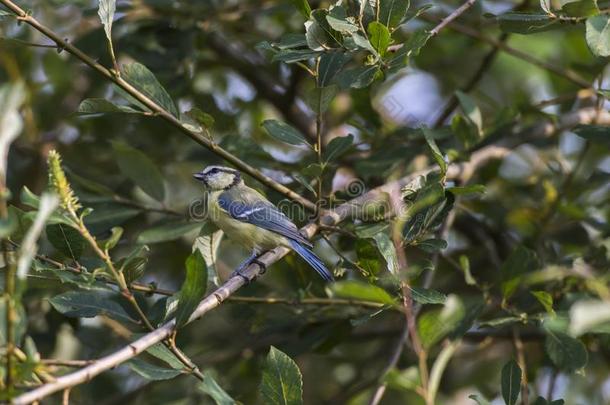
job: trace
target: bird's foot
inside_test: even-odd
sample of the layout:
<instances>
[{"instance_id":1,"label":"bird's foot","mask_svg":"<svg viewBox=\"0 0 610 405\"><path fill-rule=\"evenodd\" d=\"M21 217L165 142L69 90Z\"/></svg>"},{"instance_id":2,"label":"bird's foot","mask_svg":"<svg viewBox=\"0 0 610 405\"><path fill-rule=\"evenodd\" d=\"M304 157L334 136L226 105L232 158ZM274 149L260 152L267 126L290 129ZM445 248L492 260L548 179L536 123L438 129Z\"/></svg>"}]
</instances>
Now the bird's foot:
<instances>
[{"instance_id":1,"label":"bird's foot","mask_svg":"<svg viewBox=\"0 0 610 405\"><path fill-rule=\"evenodd\" d=\"M244 276L243 272L247 266L243 268L241 267L237 269L231 273L230 278L232 278L236 276L240 277L244 280L245 284L249 284L253 279L251 279L245 275Z\"/></svg>"},{"instance_id":2,"label":"bird's foot","mask_svg":"<svg viewBox=\"0 0 610 405\"><path fill-rule=\"evenodd\" d=\"M257 259L253 259L251 263L258 265L260 269L259 274L259 275L263 275L266 271L267 270L267 266L264 262L260 261Z\"/></svg>"}]
</instances>

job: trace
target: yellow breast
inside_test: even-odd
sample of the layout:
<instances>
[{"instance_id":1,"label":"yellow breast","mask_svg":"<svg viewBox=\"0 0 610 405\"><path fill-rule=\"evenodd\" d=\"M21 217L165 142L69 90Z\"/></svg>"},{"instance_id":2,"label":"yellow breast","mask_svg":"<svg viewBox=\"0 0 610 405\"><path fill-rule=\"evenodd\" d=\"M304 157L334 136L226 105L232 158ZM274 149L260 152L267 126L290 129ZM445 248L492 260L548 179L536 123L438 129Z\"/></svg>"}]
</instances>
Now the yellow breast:
<instances>
[{"instance_id":1,"label":"yellow breast","mask_svg":"<svg viewBox=\"0 0 610 405\"><path fill-rule=\"evenodd\" d=\"M229 214L218 205L218 197L223 191L211 192L208 201L208 215L210 220L217 226L224 231L229 238L250 250L262 251L272 249L278 246L290 247L288 240L284 237L280 235L248 223L242 222L232 218Z\"/></svg>"}]
</instances>

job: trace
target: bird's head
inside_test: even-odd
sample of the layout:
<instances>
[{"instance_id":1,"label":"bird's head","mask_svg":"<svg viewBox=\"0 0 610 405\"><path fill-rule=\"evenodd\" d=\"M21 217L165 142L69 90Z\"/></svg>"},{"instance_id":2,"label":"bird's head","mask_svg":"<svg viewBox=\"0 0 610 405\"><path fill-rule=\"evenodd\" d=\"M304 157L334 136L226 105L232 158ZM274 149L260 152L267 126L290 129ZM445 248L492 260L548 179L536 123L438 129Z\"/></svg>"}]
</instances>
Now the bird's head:
<instances>
[{"instance_id":1,"label":"bird's head","mask_svg":"<svg viewBox=\"0 0 610 405\"><path fill-rule=\"evenodd\" d=\"M220 166L209 166L200 172L194 174L193 177L203 183L205 187L212 191L225 190L237 185L242 181L240 172L231 168Z\"/></svg>"}]
</instances>

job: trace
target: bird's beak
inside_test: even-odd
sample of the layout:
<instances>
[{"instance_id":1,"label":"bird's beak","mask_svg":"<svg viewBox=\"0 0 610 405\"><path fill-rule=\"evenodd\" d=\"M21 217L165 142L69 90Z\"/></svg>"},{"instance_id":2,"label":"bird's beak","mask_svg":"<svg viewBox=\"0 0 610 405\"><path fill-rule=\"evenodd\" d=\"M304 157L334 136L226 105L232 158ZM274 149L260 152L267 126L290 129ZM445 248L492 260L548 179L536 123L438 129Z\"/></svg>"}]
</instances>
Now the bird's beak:
<instances>
[{"instance_id":1,"label":"bird's beak","mask_svg":"<svg viewBox=\"0 0 610 405\"><path fill-rule=\"evenodd\" d=\"M205 183L205 177L203 173L199 172L198 173L194 173L193 176L195 179Z\"/></svg>"}]
</instances>

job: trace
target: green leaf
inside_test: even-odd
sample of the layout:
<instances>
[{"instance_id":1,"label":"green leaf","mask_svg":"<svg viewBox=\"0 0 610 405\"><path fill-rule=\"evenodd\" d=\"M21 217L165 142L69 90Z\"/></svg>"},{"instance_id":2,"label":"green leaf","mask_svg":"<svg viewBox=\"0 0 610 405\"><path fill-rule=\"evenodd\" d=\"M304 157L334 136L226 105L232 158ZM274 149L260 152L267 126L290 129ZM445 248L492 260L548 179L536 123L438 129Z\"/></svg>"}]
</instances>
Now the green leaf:
<instances>
[{"instance_id":1,"label":"green leaf","mask_svg":"<svg viewBox=\"0 0 610 405\"><path fill-rule=\"evenodd\" d=\"M343 34L348 35L358 32L359 29L354 23L347 20L343 17L334 16L331 9L331 14L327 15L326 19L331 28Z\"/></svg>"},{"instance_id":2,"label":"green leaf","mask_svg":"<svg viewBox=\"0 0 610 405\"><path fill-rule=\"evenodd\" d=\"M204 381L200 383L196 386L199 390L207 394L214 400L217 405L232 405L236 404L236 401L228 395L216 381L210 372L206 371L204 374Z\"/></svg>"},{"instance_id":3,"label":"green leaf","mask_svg":"<svg viewBox=\"0 0 610 405\"><path fill-rule=\"evenodd\" d=\"M447 248L447 242L442 239L429 239L417 242L416 246L429 253L436 253Z\"/></svg>"},{"instance_id":4,"label":"green leaf","mask_svg":"<svg viewBox=\"0 0 610 405\"><path fill-rule=\"evenodd\" d=\"M132 370L144 378L148 380L157 381L161 380L165 380L172 379L183 373L179 370L166 368L157 366L136 358L130 360L126 363Z\"/></svg>"},{"instance_id":5,"label":"green leaf","mask_svg":"<svg viewBox=\"0 0 610 405\"><path fill-rule=\"evenodd\" d=\"M338 91L337 85L332 85L325 87L315 87L306 93L305 101L312 110L316 113L323 113L327 111L332 101L336 95Z\"/></svg>"},{"instance_id":6,"label":"green leaf","mask_svg":"<svg viewBox=\"0 0 610 405\"><path fill-rule=\"evenodd\" d=\"M447 170L447 164L443 156L434 139L432 131L425 127L421 127L426 141L430 149L434 159L438 165L441 171L441 176L444 176Z\"/></svg>"},{"instance_id":7,"label":"green leaf","mask_svg":"<svg viewBox=\"0 0 610 405\"><path fill-rule=\"evenodd\" d=\"M413 300L421 304L444 304L447 299L446 295L436 290L417 287L413 287L410 289Z\"/></svg>"},{"instance_id":8,"label":"green leaf","mask_svg":"<svg viewBox=\"0 0 610 405\"><path fill-rule=\"evenodd\" d=\"M140 111L136 110L129 106L117 105L105 99L99 98L90 98L82 101L77 109L77 113L81 115L88 115L110 113L143 113Z\"/></svg>"},{"instance_id":9,"label":"green leaf","mask_svg":"<svg viewBox=\"0 0 610 405\"><path fill-rule=\"evenodd\" d=\"M334 159L340 156L348 150L352 146L354 138L353 134L350 134L346 136L339 136L332 139L326 146L323 151L323 158L326 163L330 162Z\"/></svg>"},{"instance_id":10,"label":"green leaf","mask_svg":"<svg viewBox=\"0 0 610 405\"><path fill-rule=\"evenodd\" d=\"M177 327L181 327L187 322L199 303L203 298L205 294L208 280L207 269L206 263L200 251L196 249L187 259L185 264L186 270L186 277L179 293L179 298L178 307L175 314Z\"/></svg>"},{"instance_id":11,"label":"green leaf","mask_svg":"<svg viewBox=\"0 0 610 405\"><path fill-rule=\"evenodd\" d=\"M269 134L274 138L280 141L293 145L300 145L302 144L311 147L303 135L296 129L288 124L287 123L275 120L266 120L261 124Z\"/></svg>"},{"instance_id":12,"label":"green leaf","mask_svg":"<svg viewBox=\"0 0 610 405\"><path fill-rule=\"evenodd\" d=\"M581 341L561 332L553 332L547 328L546 330L547 336L545 342L545 348L547 353L555 365L562 370L573 371L583 368L587 364L588 356L585 346Z\"/></svg>"},{"instance_id":13,"label":"green leaf","mask_svg":"<svg viewBox=\"0 0 610 405\"><path fill-rule=\"evenodd\" d=\"M307 19L311 18L310 17L311 12L311 8L307 0L292 0L292 2L296 9Z\"/></svg>"},{"instance_id":14,"label":"green leaf","mask_svg":"<svg viewBox=\"0 0 610 405\"><path fill-rule=\"evenodd\" d=\"M122 75L123 79L133 86L171 114L176 117L178 117L178 111L172 99L167 91L163 87L151 71L143 65L136 62L124 65Z\"/></svg>"},{"instance_id":15,"label":"green leaf","mask_svg":"<svg viewBox=\"0 0 610 405\"><path fill-rule=\"evenodd\" d=\"M503 296L505 300L511 297L517 289L520 283L521 276L526 273L535 270L538 266L538 261L536 253L522 246L518 246L511 254L503 265L502 264L501 272L503 280L501 287Z\"/></svg>"},{"instance_id":16,"label":"green leaf","mask_svg":"<svg viewBox=\"0 0 610 405\"><path fill-rule=\"evenodd\" d=\"M334 295L344 298L375 302L382 304L391 305L395 304L395 300L383 289L374 285L356 281L343 281L332 284L330 287Z\"/></svg>"},{"instance_id":17,"label":"green leaf","mask_svg":"<svg viewBox=\"0 0 610 405\"><path fill-rule=\"evenodd\" d=\"M369 40L374 49L382 56L386 55L385 54L387 49L391 42L391 35L388 28L383 24L377 21L373 21L368 25L367 30L369 36Z\"/></svg>"},{"instance_id":18,"label":"green leaf","mask_svg":"<svg viewBox=\"0 0 610 405\"><path fill-rule=\"evenodd\" d=\"M40 208L39 207L40 201L40 197L33 193L27 186L23 186L20 196L20 200L23 205L36 209Z\"/></svg>"},{"instance_id":19,"label":"green leaf","mask_svg":"<svg viewBox=\"0 0 610 405\"><path fill-rule=\"evenodd\" d=\"M137 239L137 243L142 244L151 244L169 241L177 239L191 232L199 229L203 226L202 223L196 222L174 222L170 223L166 223L149 228L141 233L140 234Z\"/></svg>"},{"instance_id":20,"label":"green leaf","mask_svg":"<svg viewBox=\"0 0 610 405\"><path fill-rule=\"evenodd\" d=\"M304 34L288 33L280 37L280 42L274 45L279 49L286 49L306 47L307 45L306 39Z\"/></svg>"},{"instance_id":21,"label":"green leaf","mask_svg":"<svg viewBox=\"0 0 610 405\"><path fill-rule=\"evenodd\" d=\"M158 168L145 153L120 142L112 142L115 158L122 173L130 179L142 189L146 194L159 201L163 201L165 197L165 189L162 176Z\"/></svg>"},{"instance_id":22,"label":"green leaf","mask_svg":"<svg viewBox=\"0 0 610 405\"><path fill-rule=\"evenodd\" d=\"M393 30L401 24L405 18L410 5L410 0L379 0L379 21L391 30Z\"/></svg>"},{"instance_id":23,"label":"green leaf","mask_svg":"<svg viewBox=\"0 0 610 405\"><path fill-rule=\"evenodd\" d=\"M305 22L306 38L307 44L310 49L314 51L323 51L328 49L337 47L338 44L335 38L341 35L332 29L326 19L328 12L322 9L317 9L312 12L309 20Z\"/></svg>"},{"instance_id":24,"label":"green leaf","mask_svg":"<svg viewBox=\"0 0 610 405\"><path fill-rule=\"evenodd\" d=\"M301 373L297 365L289 356L272 346L271 346L263 370L263 374L260 389L261 395L265 404L274 405L300 405L303 403L302 396L302 378Z\"/></svg>"},{"instance_id":25,"label":"green leaf","mask_svg":"<svg viewBox=\"0 0 610 405\"><path fill-rule=\"evenodd\" d=\"M163 361L167 364L174 369L179 370L184 370L185 366L172 352L168 347L161 343L158 343L146 349L146 352L155 357Z\"/></svg>"},{"instance_id":26,"label":"green leaf","mask_svg":"<svg viewBox=\"0 0 610 405\"><path fill-rule=\"evenodd\" d=\"M45 232L51 245L65 256L73 260L78 260L83 253L86 244L85 240L76 229L63 224L55 224L51 225L47 225Z\"/></svg>"},{"instance_id":27,"label":"green leaf","mask_svg":"<svg viewBox=\"0 0 610 405\"><path fill-rule=\"evenodd\" d=\"M342 88L364 88L371 84L380 70L375 64L371 66L363 66L344 70L339 74L337 76L337 81Z\"/></svg>"},{"instance_id":28,"label":"green leaf","mask_svg":"<svg viewBox=\"0 0 610 405\"><path fill-rule=\"evenodd\" d=\"M418 368L414 366L412 366L400 371L395 368L391 369L383 378L383 381L390 387L394 389L409 391L414 391L421 386L421 380Z\"/></svg>"},{"instance_id":29,"label":"green leaf","mask_svg":"<svg viewBox=\"0 0 610 405\"><path fill-rule=\"evenodd\" d=\"M465 93L460 91L456 91L456 95L459 101L462 110L470 122L476 126L479 135L481 135L483 130L483 121L481 112L477 105L472 97Z\"/></svg>"},{"instance_id":30,"label":"green leaf","mask_svg":"<svg viewBox=\"0 0 610 405\"><path fill-rule=\"evenodd\" d=\"M550 315L555 316L555 312L553 308L553 300L552 296L548 293L544 291L530 291L530 292L540 303Z\"/></svg>"},{"instance_id":31,"label":"green leaf","mask_svg":"<svg viewBox=\"0 0 610 405\"><path fill-rule=\"evenodd\" d=\"M206 264L208 276L208 280L214 284L218 286L220 281L216 270L217 252L224 234L222 230L218 230L204 234L196 238L193 247L194 250L199 250Z\"/></svg>"},{"instance_id":32,"label":"green leaf","mask_svg":"<svg viewBox=\"0 0 610 405\"><path fill-rule=\"evenodd\" d=\"M203 111L198 108L193 108L185 113L189 116L204 128L210 129L214 126L215 120L213 116Z\"/></svg>"},{"instance_id":33,"label":"green leaf","mask_svg":"<svg viewBox=\"0 0 610 405\"><path fill-rule=\"evenodd\" d=\"M587 125L581 124L573 128L572 132L576 133L579 136L589 141L610 146L610 128L606 126L596 125ZM610 29L607 34L610 35Z\"/></svg>"},{"instance_id":34,"label":"green leaf","mask_svg":"<svg viewBox=\"0 0 610 405\"><path fill-rule=\"evenodd\" d=\"M101 242L103 249L108 250L109 250L115 247L118 242L119 242L124 230L120 227L113 227L111 230L111 236L107 239L105 241Z\"/></svg>"},{"instance_id":35,"label":"green leaf","mask_svg":"<svg viewBox=\"0 0 610 405\"><path fill-rule=\"evenodd\" d=\"M272 59L273 62L295 63L296 62L312 59L317 57L321 53L316 51L306 50L296 50L288 49L286 50L282 50L274 55Z\"/></svg>"},{"instance_id":36,"label":"green leaf","mask_svg":"<svg viewBox=\"0 0 610 405\"><path fill-rule=\"evenodd\" d=\"M379 250L373 242L373 241L362 239L358 239L356 242L356 246L357 264L369 275L378 275L382 269L383 262Z\"/></svg>"},{"instance_id":37,"label":"green leaf","mask_svg":"<svg viewBox=\"0 0 610 405\"><path fill-rule=\"evenodd\" d=\"M502 31L509 33L526 34L533 34L561 27L558 23L559 19L552 19L546 14L534 14L510 12L498 16L498 20Z\"/></svg>"},{"instance_id":38,"label":"green leaf","mask_svg":"<svg viewBox=\"0 0 610 405\"><path fill-rule=\"evenodd\" d=\"M469 285L477 285L477 281L474 278L471 273L470 266L470 262L467 256L465 255L460 255L459 260L461 270L464 272L464 276L465 282Z\"/></svg>"},{"instance_id":39,"label":"green leaf","mask_svg":"<svg viewBox=\"0 0 610 405\"><path fill-rule=\"evenodd\" d=\"M567 16L574 17L589 17L595 15L599 13L599 9L596 0L579 0L575 1L572 1L568 3L565 3L561 9Z\"/></svg>"},{"instance_id":40,"label":"green leaf","mask_svg":"<svg viewBox=\"0 0 610 405\"><path fill-rule=\"evenodd\" d=\"M339 52L332 52L330 53L326 53L321 56L319 61L318 70L317 83L318 87L325 87L333 84L334 79L343 67L352 57L347 53Z\"/></svg>"},{"instance_id":41,"label":"green leaf","mask_svg":"<svg viewBox=\"0 0 610 405\"><path fill-rule=\"evenodd\" d=\"M99 0L98 14L103 25L106 36L109 42L112 41L111 37L111 33L114 16L116 8L116 0Z\"/></svg>"},{"instance_id":42,"label":"green leaf","mask_svg":"<svg viewBox=\"0 0 610 405\"><path fill-rule=\"evenodd\" d=\"M446 190L457 196L467 195L474 194L483 194L487 191L485 185L479 184L472 184L474 185L460 186L448 187Z\"/></svg>"},{"instance_id":43,"label":"green leaf","mask_svg":"<svg viewBox=\"0 0 610 405\"><path fill-rule=\"evenodd\" d=\"M395 73L406 66L410 57L418 55L420 51L431 37L429 31L422 29L413 33L400 49L391 57L388 58L387 65L389 74Z\"/></svg>"},{"instance_id":44,"label":"green leaf","mask_svg":"<svg viewBox=\"0 0 610 405\"><path fill-rule=\"evenodd\" d=\"M510 360L503 368L501 374L501 388L502 396L506 404L507 405L512 405L516 404L520 391L522 372L518 364L514 360Z\"/></svg>"},{"instance_id":45,"label":"green leaf","mask_svg":"<svg viewBox=\"0 0 610 405\"><path fill-rule=\"evenodd\" d=\"M59 312L69 317L82 317L89 318L101 315L107 315L114 319L124 321L135 322L128 314L119 302L119 297L113 294L104 294L99 291L89 290L91 291L73 290L55 296L49 300L53 307Z\"/></svg>"},{"instance_id":46,"label":"green leaf","mask_svg":"<svg viewBox=\"0 0 610 405\"><path fill-rule=\"evenodd\" d=\"M465 309L460 299L454 295L449 295L445 301L443 308L431 310L424 313L418 318L418 329L422 344L428 350L447 335L458 327L465 314Z\"/></svg>"},{"instance_id":47,"label":"green leaf","mask_svg":"<svg viewBox=\"0 0 610 405\"><path fill-rule=\"evenodd\" d=\"M148 261L147 257L134 256L130 256L120 263L120 268L128 284L132 283L141 277L144 273L146 265ZM148 250L146 246L140 246L140 249L145 248Z\"/></svg>"},{"instance_id":48,"label":"green leaf","mask_svg":"<svg viewBox=\"0 0 610 405\"><path fill-rule=\"evenodd\" d=\"M394 245L389 236L384 232L377 232L373 237L377 247L384 258L386 262L387 266L389 272L394 275L399 275L400 267L398 263L397 253Z\"/></svg>"},{"instance_id":49,"label":"green leaf","mask_svg":"<svg viewBox=\"0 0 610 405\"><path fill-rule=\"evenodd\" d=\"M12 13L7 11L1 10L0 11L0 20L7 17L14 17L16 16Z\"/></svg>"}]
</instances>

